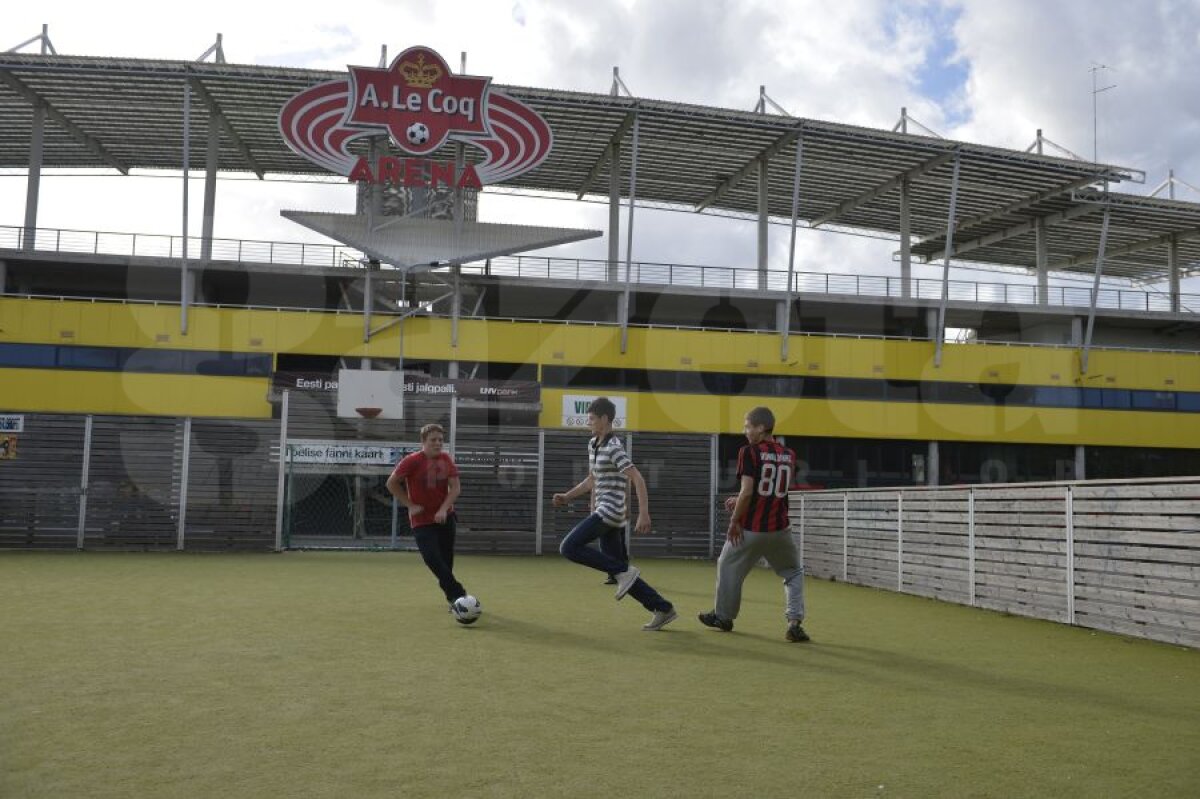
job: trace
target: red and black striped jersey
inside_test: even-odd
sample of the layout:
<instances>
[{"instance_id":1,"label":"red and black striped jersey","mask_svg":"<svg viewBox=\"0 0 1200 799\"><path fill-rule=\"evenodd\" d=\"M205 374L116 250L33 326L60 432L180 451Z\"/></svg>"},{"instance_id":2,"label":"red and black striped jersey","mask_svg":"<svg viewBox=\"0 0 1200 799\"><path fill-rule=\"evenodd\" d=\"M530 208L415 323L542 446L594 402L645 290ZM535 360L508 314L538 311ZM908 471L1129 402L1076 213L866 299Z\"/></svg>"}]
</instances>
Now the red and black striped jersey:
<instances>
[{"instance_id":1,"label":"red and black striped jersey","mask_svg":"<svg viewBox=\"0 0 1200 799\"><path fill-rule=\"evenodd\" d=\"M788 492L795 472L796 458L794 451L773 440L764 440L755 445L746 445L739 451L737 473L740 484L742 477L751 477L754 483L749 504L742 524L744 529L756 532L771 532L789 529Z\"/></svg>"}]
</instances>

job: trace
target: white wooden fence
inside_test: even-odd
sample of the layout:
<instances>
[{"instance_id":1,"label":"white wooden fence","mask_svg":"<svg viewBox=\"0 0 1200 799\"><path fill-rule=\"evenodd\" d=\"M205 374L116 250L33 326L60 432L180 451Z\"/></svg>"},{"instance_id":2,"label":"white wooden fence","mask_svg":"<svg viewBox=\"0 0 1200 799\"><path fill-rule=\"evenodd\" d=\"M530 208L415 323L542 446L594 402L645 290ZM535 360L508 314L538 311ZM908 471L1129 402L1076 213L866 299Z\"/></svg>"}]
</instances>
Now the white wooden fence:
<instances>
[{"instance_id":1,"label":"white wooden fence","mask_svg":"<svg viewBox=\"0 0 1200 799\"><path fill-rule=\"evenodd\" d=\"M793 532L801 547L807 572L811 575L1200 648L1200 477L1139 480L804 492L791 494Z\"/></svg>"}]
</instances>

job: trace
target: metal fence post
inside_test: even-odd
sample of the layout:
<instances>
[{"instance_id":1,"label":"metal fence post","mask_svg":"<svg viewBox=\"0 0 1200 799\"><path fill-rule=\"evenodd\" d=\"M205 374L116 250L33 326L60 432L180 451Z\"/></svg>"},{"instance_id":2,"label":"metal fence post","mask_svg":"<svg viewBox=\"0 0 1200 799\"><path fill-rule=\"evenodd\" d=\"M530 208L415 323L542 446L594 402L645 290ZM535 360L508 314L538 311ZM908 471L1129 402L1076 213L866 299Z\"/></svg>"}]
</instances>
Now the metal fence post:
<instances>
[{"instance_id":1,"label":"metal fence post","mask_svg":"<svg viewBox=\"0 0 1200 799\"><path fill-rule=\"evenodd\" d=\"M1074 554L1073 490L1072 485L1066 487L1065 508L1066 562L1066 623L1075 625Z\"/></svg>"},{"instance_id":2,"label":"metal fence post","mask_svg":"<svg viewBox=\"0 0 1200 799\"><path fill-rule=\"evenodd\" d=\"M848 581L848 494L843 491L843 551L842 555L843 577L843 581Z\"/></svg>"},{"instance_id":3,"label":"metal fence post","mask_svg":"<svg viewBox=\"0 0 1200 799\"><path fill-rule=\"evenodd\" d=\"M189 471L192 417L189 416L184 418L182 464L180 481L179 506L176 550L183 551L185 543L186 517L188 497Z\"/></svg>"},{"instance_id":4,"label":"metal fence post","mask_svg":"<svg viewBox=\"0 0 1200 799\"><path fill-rule=\"evenodd\" d=\"M282 394L279 448L279 466L277 480L277 491L275 537L275 552L282 551L282 537L284 513L284 500L287 438L290 391L284 390Z\"/></svg>"},{"instance_id":5,"label":"metal fence post","mask_svg":"<svg viewBox=\"0 0 1200 799\"><path fill-rule=\"evenodd\" d=\"M80 488L76 549L80 550L84 549L89 483L90 455L93 429L93 416L89 414L85 419L85 423L83 447L83 459Z\"/></svg>"},{"instance_id":6,"label":"metal fence post","mask_svg":"<svg viewBox=\"0 0 1200 799\"><path fill-rule=\"evenodd\" d=\"M716 509L719 496L719 477L718 452L719 446L717 434L710 434L710 473L709 496L709 538L708 555L710 559L715 556L715 545L717 530L717 513Z\"/></svg>"},{"instance_id":7,"label":"metal fence post","mask_svg":"<svg viewBox=\"0 0 1200 799\"><path fill-rule=\"evenodd\" d=\"M903 592L903 494L899 493L897 499L897 592Z\"/></svg>"},{"instance_id":8,"label":"metal fence post","mask_svg":"<svg viewBox=\"0 0 1200 799\"><path fill-rule=\"evenodd\" d=\"M968 597L969 605L974 606L976 602L975 548L975 522L974 518L975 504L975 492L972 487L968 492Z\"/></svg>"},{"instance_id":9,"label":"metal fence post","mask_svg":"<svg viewBox=\"0 0 1200 799\"><path fill-rule=\"evenodd\" d=\"M543 555L544 500L545 458L545 429L538 428L538 465L536 499L535 542L535 555Z\"/></svg>"}]
</instances>

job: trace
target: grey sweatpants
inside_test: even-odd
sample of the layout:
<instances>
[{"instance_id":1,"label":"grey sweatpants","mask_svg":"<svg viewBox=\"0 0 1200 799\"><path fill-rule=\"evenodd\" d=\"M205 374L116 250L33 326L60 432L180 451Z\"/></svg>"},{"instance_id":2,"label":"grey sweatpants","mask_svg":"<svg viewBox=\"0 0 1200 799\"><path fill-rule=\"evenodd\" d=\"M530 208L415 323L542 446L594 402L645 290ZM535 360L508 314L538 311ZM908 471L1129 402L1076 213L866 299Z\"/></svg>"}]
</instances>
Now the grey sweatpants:
<instances>
[{"instance_id":1,"label":"grey sweatpants","mask_svg":"<svg viewBox=\"0 0 1200 799\"><path fill-rule=\"evenodd\" d=\"M737 617L740 609L743 582L760 558L764 558L784 583L786 600L786 619L803 621L805 613L803 589L803 570L794 540L788 531L764 533L747 531L736 547L727 540L719 557L716 589L715 612L721 618L732 620Z\"/></svg>"}]
</instances>

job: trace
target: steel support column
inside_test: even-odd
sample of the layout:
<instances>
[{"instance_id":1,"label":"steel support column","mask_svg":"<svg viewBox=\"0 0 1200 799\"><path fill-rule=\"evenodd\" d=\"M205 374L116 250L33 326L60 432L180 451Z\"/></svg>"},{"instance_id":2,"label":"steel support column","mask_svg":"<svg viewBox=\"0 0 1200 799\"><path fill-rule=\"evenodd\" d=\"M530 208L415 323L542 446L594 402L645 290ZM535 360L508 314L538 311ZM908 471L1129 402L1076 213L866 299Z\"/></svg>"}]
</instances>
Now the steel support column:
<instances>
[{"instance_id":1,"label":"steel support column","mask_svg":"<svg viewBox=\"0 0 1200 799\"><path fill-rule=\"evenodd\" d=\"M453 292L451 302L452 325L451 332L451 347L457 349L458 345L459 323L461 312L461 264L456 264L452 266L452 274Z\"/></svg>"},{"instance_id":2,"label":"steel support column","mask_svg":"<svg viewBox=\"0 0 1200 799\"><path fill-rule=\"evenodd\" d=\"M29 171L28 169L23 250L31 251L36 248L37 220L39 203L40 183L44 152L44 133L46 113L46 106L44 102L38 101L33 104L33 116L30 146Z\"/></svg>"},{"instance_id":3,"label":"steel support column","mask_svg":"<svg viewBox=\"0 0 1200 799\"><path fill-rule=\"evenodd\" d=\"M1175 313L1180 313L1181 287L1179 261L1179 245L1177 236L1172 236L1168 244L1167 257L1170 310Z\"/></svg>"},{"instance_id":4,"label":"steel support column","mask_svg":"<svg viewBox=\"0 0 1200 799\"><path fill-rule=\"evenodd\" d=\"M784 309L781 327L781 350L780 361L787 361L788 351L790 325L794 263L795 255L796 231L798 218L799 204L799 190L802 167L803 145L803 128L797 132L794 176L793 181L791 225L789 248L788 269L786 279L785 298Z\"/></svg>"},{"instance_id":5,"label":"steel support column","mask_svg":"<svg viewBox=\"0 0 1200 799\"><path fill-rule=\"evenodd\" d=\"M768 288L767 281L767 274L769 258L769 207L768 160L766 156L760 156L758 160L757 235L757 283L759 291L764 291Z\"/></svg>"},{"instance_id":6,"label":"steel support column","mask_svg":"<svg viewBox=\"0 0 1200 799\"><path fill-rule=\"evenodd\" d=\"M639 134L639 117L635 114L633 129L633 137L629 194L629 205L627 225L627 235L625 277L625 284L622 296L619 316L621 324L621 353L626 354L628 345L628 331L630 308L633 233L634 229L634 214L636 203L636 184L638 160Z\"/></svg>"},{"instance_id":7,"label":"steel support column","mask_svg":"<svg viewBox=\"0 0 1200 799\"><path fill-rule=\"evenodd\" d=\"M1106 206L1104 212L1101 229L1100 240L1096 258L1093 286L1091 293L1088 318L1080 360L1080 374L1087 374L1089 354L1094 327L1096 308L1105 255L1105 250L1110 218L1110 209Z\"/></svg>"},{"instance_id":8,"label":"steel support column","mask_svg":"<svg viewBox=\"0 0 1200 799\"><path fill-rule=\"evenodd\" d=\"M938 441L927 441L926 485L935 487L940 485L940 450Z\"/></svg>"},{"instance_id":9,"label":"steel support column","mask_svg":"<svg viewBox=\"0 0 1200 799\"><path fill-rule=\"evenodd\" d=\"M608 262L608 282L615 283L619 278L620 210L620 142L613 142L609 147L609 161L610 165L609 184Z\"/></svg>"},{"instance_id":10,"label":"steel support column","mask_svg":"<svg viewBox=\"0 0 1200 799\"><path fill-rule=\"evenodd\" d=\"M934 367L940 367L945 334L945 317L948 298L948 280L950 265L950 257L953 250L953 237L961 159L961 153L955 152L950 198L947 219L946 244L942 279L941 296L938 312L938 322L936 331Z\"/></svg>"},{"instance_id":11,"label":"steel support column","mask_svg":"<svg viewBox=\"0 0 1200 799\"><path fill-rule=\"evenodd\" d=\"M201 245L201 264L208 264L212 256L212 244L214 225L217 172L219 167L220 127L217 115L213 115L209 119L205 172Z\"/></svg>"},{"instance_id":12,"label":"steel support column","mask_svg":"<svg viewBox=\"0 0 1200 799\"><path fill-rule=\"evenodd\" d=\"M188 335L188 309L190 298L190 287L188 257L189 211L190 125L191 97L191 83L185 81L184 86L183 108L182 191L182 231L181 254L180 323L181 335Z\"/></svg>"},{"instance_id":13,"label":"steel support column","mask_svg":"<svg viewBox=\"0 0 1200 799\"><path fill-rule=\"evenodd\" d=\"M1039 217L1035 222L1035 261L1037 276L1037 305L1048 305L1048 233L1045 217Z\"/></svg>"},{"instance_id":14,"label":"steel support column","mask_svg":"<svg viewBox=\"0 0 1200 799\"><path fill-rule=\"evenodd\" d=\"M911 236L911 183L907 178L900 182L900 205L899 210L900 220L900 257L901 279L901 296L906 299L912 296Z\"/></svg>"}]
</instances>

